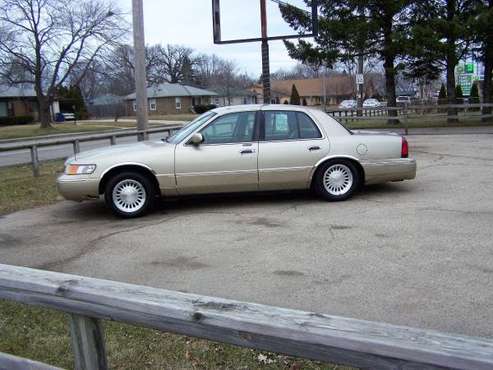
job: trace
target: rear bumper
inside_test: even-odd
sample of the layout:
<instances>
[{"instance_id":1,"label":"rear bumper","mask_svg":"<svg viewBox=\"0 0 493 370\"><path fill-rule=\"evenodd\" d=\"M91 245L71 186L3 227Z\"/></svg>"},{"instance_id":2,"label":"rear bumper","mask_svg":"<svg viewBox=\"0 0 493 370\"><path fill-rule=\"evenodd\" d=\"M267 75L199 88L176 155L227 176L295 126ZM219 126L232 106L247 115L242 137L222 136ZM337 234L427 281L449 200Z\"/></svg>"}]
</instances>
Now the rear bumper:
<instances>
[{"instance_id":1,"label":"rear bumper","mask_svg":"<svg viewBox=\"0 0 493 370\"><path fill-rule=\"evenodd\" d=\"M80 201L90 199L94 199L99 197L99 180L94 178L78 176L68 175L63 174L57 178L57 187L58 191L64 198L69 200Z\"/></svg>"},{"instance_id":2,"label":"rear bumper","mask_svg":"<svg viewBox=\"0 0 493 370\"><path fill-rule=\"evenodd\" d=\"M414 179L416 176L416 171L417 167L415 158L400 158L398 159L376 161L361 163L365 172L365 184L373 184L391 181L397 181Z\"/></svg>"}]
</instances>

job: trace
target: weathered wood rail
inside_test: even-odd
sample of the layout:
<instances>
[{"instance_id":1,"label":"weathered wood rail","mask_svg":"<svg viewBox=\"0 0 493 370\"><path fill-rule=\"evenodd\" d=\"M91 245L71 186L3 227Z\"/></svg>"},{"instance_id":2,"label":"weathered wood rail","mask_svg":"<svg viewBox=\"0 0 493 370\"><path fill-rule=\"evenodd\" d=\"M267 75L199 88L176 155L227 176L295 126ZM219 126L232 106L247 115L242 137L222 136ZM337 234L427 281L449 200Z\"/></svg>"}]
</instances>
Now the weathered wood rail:
<instances>
[{"instance_id":1,"label":"weathered wood rail","mask_svg":"<svg viewBox=\"0 0 493 370\"><path fill-rule=\"evenodd\" d=\"M422 115L424 117L429 116L451 117L448 113L449 108L456 110L457 114L451 116L454 118L465 118L465 114L474 113L477 118L492 118L493 114L481 114L480 110L487 107L492 108L493 104L489 103L479 103L477 104L463 104L441 105L401 105L397 107L388 107L386 106L370 108L351 108L343 109L339 108L333 109L327 109L325 112L335 118L348 121L361 120L381 120L389 117L389 112L394 112L398 118L405 120L409 115L414 114ZM459 115L458 112L463 112L463 115Z\"/></svg>"},{"instance_id":2,"label":"weathered wood rail","mask_svg":"<svg viewBox=\"0 0 493 370\"><path fill-rule=\"evenodd\" d=\"M488 339L446 334L439 332L307 312L171 291L142 286L27 268L0 264L0 298L59 310L70 314L70 325L76 369L106 369L107 365L104 345L104 337L100 320L110 320L242 346L327 362L344 364L357 367L383 370L388 369L441 369L446 368L476 370L493 369L493 340ZM0 370L15 362L15 356L0 355Z\"/></svg>"},{"instance_id":3,"label":"weathered wood rail","mask_svg":"<svg viewBox=\"0 0 493 370\"><path fill-rule=\"evenodd\" d=\"M5 152L29 149L30 150L33 175L37 177L40 172L40 162L38 152L39 147L48 147L72 144L74 154L80 153L80 143L85 142L108 140L110 145L116 145L117 141L117 138L135 136L140 140L147 139L149 134L160 133L165 133L170 136L173 132L173 131L181 128L181 125L175 125L173 126L169 126L153 128L138 131L136 130L127 130L115 131L107 133L99 133L84 135L74 135L74 137L66 138L47 139L41 140L35 140L27 144L8 144L0 146L0 152Z\"/></svg>"}]
</instances>

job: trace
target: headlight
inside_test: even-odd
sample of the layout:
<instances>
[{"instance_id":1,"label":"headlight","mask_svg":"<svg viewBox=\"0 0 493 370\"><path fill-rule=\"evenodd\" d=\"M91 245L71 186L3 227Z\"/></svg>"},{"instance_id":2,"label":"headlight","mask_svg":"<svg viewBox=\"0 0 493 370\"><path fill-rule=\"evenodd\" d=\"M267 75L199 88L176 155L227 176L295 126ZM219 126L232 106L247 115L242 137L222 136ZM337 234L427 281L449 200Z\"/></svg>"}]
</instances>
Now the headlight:
<instances>
[{"instance_id":1,"label":"headlight","mask_svg":"<svg viewBox=\"0 0 493 370\"><path fill-rule=\"evenodd\" d=\"M95 170L97 165L93 164L68 164L65 168L65 174L70 175L75 175L92 174Z\"/></svg>"}]
</instances>

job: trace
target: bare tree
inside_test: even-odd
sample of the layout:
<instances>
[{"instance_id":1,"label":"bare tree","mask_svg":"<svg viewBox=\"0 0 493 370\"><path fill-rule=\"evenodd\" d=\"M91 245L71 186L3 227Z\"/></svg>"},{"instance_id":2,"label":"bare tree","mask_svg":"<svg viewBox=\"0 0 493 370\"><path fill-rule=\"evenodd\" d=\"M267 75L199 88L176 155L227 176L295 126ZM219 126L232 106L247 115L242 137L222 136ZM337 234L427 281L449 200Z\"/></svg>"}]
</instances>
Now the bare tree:
<instances>
[{"instance_id":1,"label":"bare tree","mask_svg":"<svg viewBox=\"0 0 493 370\"><path fill-rule=\"evenodd\" d=\"M184 82L184 80L192 78L190 75L196 60L192 57L193 49L187 47L176 45L168 45L164 46L156 45L148 48L148 60L149 68L148 79L150 84L157 84L165 82L174 83Z\"/></svg>"},{"instance_id":2,"label":"bare tree","mask_svg":"<svg viewBox=\"0 0 493 370\"><path fill-rule=\"evenodd\" d=\"M68 0L2 0L0 4L0 73L10 84L28 83L33 84L36 92L40 113L41 127L49 127L51 120L50 107L54 100L57 89L64 84L78 66L78 77L73 83L77 84L84 76L94 61L107 49L113 46L126 34L128 27L120 12L111 2L95 0L80 0L75 2ZM8 74L14 65L25 72L20 74Z\"/></svg>"}]
</instances>

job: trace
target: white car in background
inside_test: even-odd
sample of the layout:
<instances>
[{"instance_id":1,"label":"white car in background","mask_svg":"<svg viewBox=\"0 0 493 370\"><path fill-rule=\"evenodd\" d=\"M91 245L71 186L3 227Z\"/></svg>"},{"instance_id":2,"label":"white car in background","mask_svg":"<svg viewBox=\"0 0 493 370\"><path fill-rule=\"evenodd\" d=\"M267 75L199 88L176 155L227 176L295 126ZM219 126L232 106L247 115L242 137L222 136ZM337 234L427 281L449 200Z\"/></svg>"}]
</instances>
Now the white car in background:
<instances>
[{"instance_id":1,"label":"white car in background","mask_svg":"<svg viewBox=\"0 0 493 370\"><path fill-rule=\"evenodd\" d=\"M357 101L353 99L349 99L351 100L344 100L339 104L339 108L342 109L352 109L357 108Z\"/></svg>"},{"instance_id":2,"label":"white car in background","mask_svg":"<svg viewBox=\"0 0 493 370\"><path fill-rule=\"evenodd\" d=\"M382 106L382 105L377 99L372 98L364 100L363 104L363 108L377 108Z\"/></svg>"}]
</instances>

